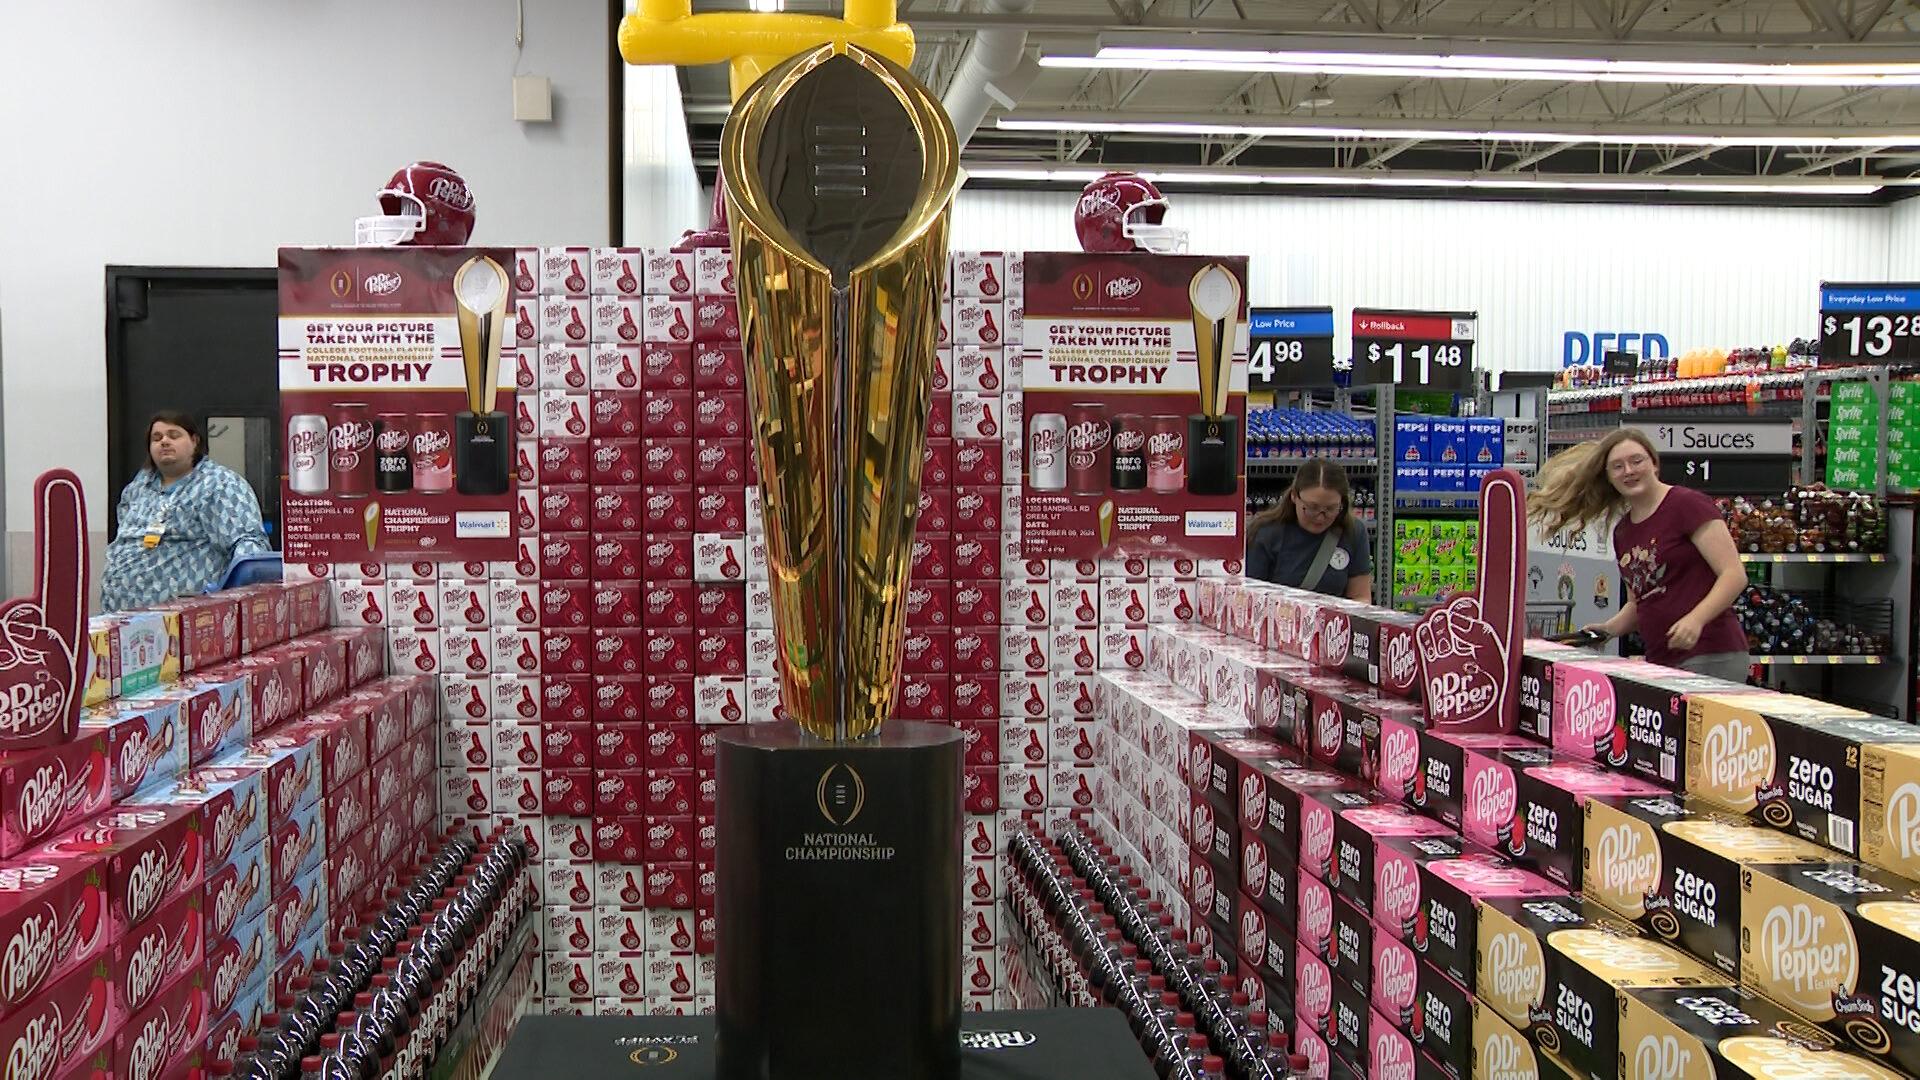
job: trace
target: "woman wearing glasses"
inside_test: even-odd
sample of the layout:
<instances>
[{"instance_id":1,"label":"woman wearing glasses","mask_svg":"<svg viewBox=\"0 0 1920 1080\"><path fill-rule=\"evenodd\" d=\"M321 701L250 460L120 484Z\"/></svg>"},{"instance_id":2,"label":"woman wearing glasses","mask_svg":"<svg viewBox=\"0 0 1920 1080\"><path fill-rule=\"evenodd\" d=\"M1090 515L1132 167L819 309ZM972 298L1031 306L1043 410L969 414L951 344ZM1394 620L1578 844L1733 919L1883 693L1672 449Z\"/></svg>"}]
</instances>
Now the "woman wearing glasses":
<instances>
[{"instance_id":1,"label":"woman wearing glasses","mask_svg":"<svg viewBox=\"0 0 1920 1080\"><path fill-rule=\"evenodd\" d=\"M1547 464L1536 492L1529 496L1530 516L1549 535L1618 515L1612 534L1613 550L1629 600L1613 618L1586 628L1614 637L1639 630L1650 661L1742 683L1750 667L1745 633L1731 606L1747 586L1747 577L1725 521L1714 501L1700 492L1660 481L1658 453L1645 434L1634 428L1622 428L1600 440L1559 453Z\"/></svg>"},{"instance_id":2,"label":"woman wearing glasses","mask_svg":"<svg viewBox=\"0 0 1920 1080\"><path fill-rule=\"evenodd\" d=\"M1351 491L1347 475L1339 465L1324 459L1310 459L1300 468L1281 503L1248 521L1246 571L1248 577L1362 601L1370 600L1373 588L1367 529L1351 511Z\"/></svg>"}]
</instances>

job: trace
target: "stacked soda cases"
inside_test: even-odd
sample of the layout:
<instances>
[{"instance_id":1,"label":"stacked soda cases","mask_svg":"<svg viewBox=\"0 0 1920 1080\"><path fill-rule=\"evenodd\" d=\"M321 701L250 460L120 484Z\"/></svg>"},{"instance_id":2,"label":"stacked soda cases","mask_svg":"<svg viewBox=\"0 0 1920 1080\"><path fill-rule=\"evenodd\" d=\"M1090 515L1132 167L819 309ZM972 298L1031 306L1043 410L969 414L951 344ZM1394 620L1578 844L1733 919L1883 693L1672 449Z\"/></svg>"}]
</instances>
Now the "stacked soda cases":
<instances>
[{"instance_id":1,"label":"stacked soda cases","mask_svg":"<svg viewBox=\"0 0 1920 1080\"><path fill-rule=\"evenodd\" d=\"M519 424L523 441L521 537L536 559L540 673L527 718L529 743L512 742L513 769L526 769L544 825L541 839L545 1000L549 1012L686 1013L711 1009L714 735L723 724L773 720L777 706L771 628L730 256L724 246L680 249L547 248L521 256L538 264L536 290L521 321ZM492 765L498 777L506 744L495 741Z\"/></svg>"},{"instance_id":2,"label":"stacked soda cases","mask_svg":"<svg viewBox=\"0 0 1920 1080\"><path fill-rule=\"evenodd\" d=\"M311 583L257 586L94 620L94 697L72 741L0 754L0 911L8 945L0 1038L14 1075L182 1076L201 1064L203 1047L229 1045L257 1025L277 971L304 964L331 925L366 899L412 830L406 812L431 823L432 804L391 796L395 833L381 840L367 829L366 797L352 798L376 738L411 778L393 788L414 788L431 775L431 749L432 685L424 680L383 678L385 655L376 632L329 628L326 588Z\"/></svg>"},{"instance_id":3,"label":"stacked soda cases","mask_svg":"<svg viewBox=\"0 0 1920 1080\"><path fill-rule=\"evenodd\" d=\"M1539 642L1527 645L1517 734L1448 735L1429 730L1390 675L1404 664L1407 617L1288 589L1202 582L1198 627L1153 629L1147 677L1111 673L1102 686L1102 828L1155 892L1185 902L1189 931L1236 973L1253 1001L1295 1019L1296 1047L1314 1060L1315 1075L1674 1076L1685 1053L1723 1075L1895 1075L1914 1066L1898 988L1912 977L1915 884L1835 848L1860 815L1859 845L1869 861L1892 862L1886 800L1905 783L1895 763L1912 755L1912 728L1839 715L1832 706ZM1863 779L1852 789L1843 764L1852 759Z\"/></svg>"}]
</instances>

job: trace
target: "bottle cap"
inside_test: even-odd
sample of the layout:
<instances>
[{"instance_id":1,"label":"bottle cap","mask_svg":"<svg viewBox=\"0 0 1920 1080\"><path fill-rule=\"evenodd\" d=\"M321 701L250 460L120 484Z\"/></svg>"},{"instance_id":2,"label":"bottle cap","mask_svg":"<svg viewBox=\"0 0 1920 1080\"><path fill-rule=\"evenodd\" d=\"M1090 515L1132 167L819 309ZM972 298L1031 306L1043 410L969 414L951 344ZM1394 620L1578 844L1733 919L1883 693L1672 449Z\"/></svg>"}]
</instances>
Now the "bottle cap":
<instances>
[{"instance_id":1,"label":"bottle cap","mask_svg":"<svg viewBox=\"0 0 1920 1080\"><path fill-rule=\"evenodd\" d=\"M1298 1072L1303 1072L1309 1068L1309 1061L1306 1055L1300 1054L1293 1054L1289 1056L1288 1065L1291 1070Z\"/></svg>"},{"instance_id":2,"label":"bottle cap","mask_svg":"<svg viewBox=\"0 0 1920 1080\"><path fill-rule=\"evenodd\" d=\"M1208 1036L1202 1033L1195 1032L1188 1035L1187 1041L1190 1049L1197 1050L1205 1050L1208 1046Z\"/></svg>"},{"instance_id":3,"label":"bottle cap","mask_svg":"<svg viewBox=\"0 0 1920 1080\"><path fill-rule=\"evenodd\" d=\"M1210 1074L1224 1073L1224 1061L1218 1056L1209 1055L1203 1058L1203 1071Z\"/></svg>"},{"instance_id":4,"label":"bottle cap","mask_svg":"<svg viewBox=\"0 0 1920 1080\"><path fill-rule=\"evenodd\" d=\"M1248 1007L1250 999L1246 993L1237 991L1232 994L1230 999L1233 1006L1240 1009L1244 1009Z\"/></svg>"}]
</instances>

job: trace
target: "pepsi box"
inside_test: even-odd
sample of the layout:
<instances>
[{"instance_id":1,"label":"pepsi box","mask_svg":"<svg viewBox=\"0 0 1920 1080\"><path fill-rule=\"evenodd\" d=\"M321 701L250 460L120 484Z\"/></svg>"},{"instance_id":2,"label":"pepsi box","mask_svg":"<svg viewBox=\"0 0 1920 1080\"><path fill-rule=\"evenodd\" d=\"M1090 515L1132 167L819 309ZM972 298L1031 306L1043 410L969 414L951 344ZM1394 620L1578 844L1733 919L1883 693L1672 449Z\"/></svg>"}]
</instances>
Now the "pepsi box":
<instances>
[{"instance_id":1,"label":"pepsi box","mask_svg":"<svg viewBox=\"0 0 1920 1080\"><path fill-rule=\"evenodd\" d=\"M1432 467L1424 464L1397 463L1394 472L1394 490L1402 492L1424 492L1433 490Z\"/></svg>"},{"instance_id":2,"label":"pepsi box","mask_svg":"<svg viewBox=\"0 0 1920 1080\"><path fill-rule=\"evenodd\" d=\"M1467 421L1461 418L1433 417L1430 422L1429 449L1429 463L1436 466L1464 466L1469 462L1468 452Z\"/></svg>"},{"instance_id":3,"label":"pepsi box","mask_svg":"<svg viewBox=\"0 0 1920 1080\"><path fill-rule=\"evenodd\" d=\"M1460 465L1435 465L1430 467L1431 481L1428 489L1435 492L1458 493L1468 492L1467 467Z\"/></svg>"},{"instance_id":4,"label":"pepsi box","mask_svg":"<svg viewBox=\"0 0 1920 1080\"><path fill-rule=\"evenodd\" d=\"M1504 442L1505 423L1501 417L1471 417L1466 419L1466 464L1470 466L1493 468L1503 465L1505 453Z\"/></svg>"},{"instance_id":5,"label":"pepsi box","mask_svg":"<svg viewBox=\"0 0 1920 1080\"><path fill-rule=\"evenodd\" d=\"M1396 415L1394 431L1394 455L1396 463L1430 463L1432 459L1430 451L1431 441L1431 418L1420 415Z\"/></svg>"}]
</instances>

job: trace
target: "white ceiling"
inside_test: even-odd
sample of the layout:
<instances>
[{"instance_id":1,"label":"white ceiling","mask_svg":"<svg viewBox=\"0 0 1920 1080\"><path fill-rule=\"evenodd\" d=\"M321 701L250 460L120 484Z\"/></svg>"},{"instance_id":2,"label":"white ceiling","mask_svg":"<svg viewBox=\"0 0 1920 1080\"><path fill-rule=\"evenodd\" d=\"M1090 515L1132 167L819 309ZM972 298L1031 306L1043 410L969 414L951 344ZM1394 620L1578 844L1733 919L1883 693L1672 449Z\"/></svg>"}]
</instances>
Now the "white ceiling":
<instances>
[{"instance_id":1,"label":"white ceiling","mask_svg":"<svg viewBox=\"0 0 1920 1080\"><path fill-rule=\"evenodd\" d=\"M1194 134L1006 130L994 126L1009 111L996 106L967 147L968 164L1183 167L1192 169L1361 171L1384 176L1773 177L1907 177L1920 171L1920 86L1782 86L1524 81L1448 78L1028 67L1032 79L1011 113L1016 118L1121 123L1166 119L1420 131L1423 135L1277 137L1234 133ZM981 0L901 0L900 13L920 42L913 69L937 93L945 92L975 29L1016 25L1028 30L1027 56L1089 56L1102 45L1146 44L1238 49L1359 49L1382 52L1539 52L1673 61L1742 60L1767 63L1920 60L1920 9L1915 0L1404 0L1236 0L1035 0L1025 16L994 15ZM726 109L726 73L711 66L682 73L696 161L710 171ZM1701 135L1782 139L1779 146L1700 146ZM1569 133L1559 140L1491 140L1473 132ZM788 10L836 12L838 0L789 0ZM1865 144L1817 146L1790 142L1818 136L1859 139ZM1894 185L1878 197L1913 191Z\"/></svg>"}]
</instances>

